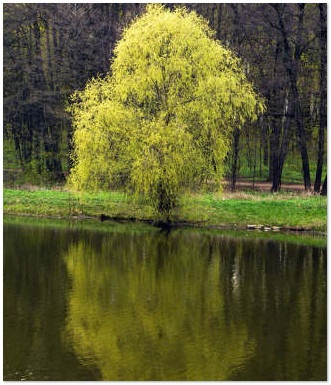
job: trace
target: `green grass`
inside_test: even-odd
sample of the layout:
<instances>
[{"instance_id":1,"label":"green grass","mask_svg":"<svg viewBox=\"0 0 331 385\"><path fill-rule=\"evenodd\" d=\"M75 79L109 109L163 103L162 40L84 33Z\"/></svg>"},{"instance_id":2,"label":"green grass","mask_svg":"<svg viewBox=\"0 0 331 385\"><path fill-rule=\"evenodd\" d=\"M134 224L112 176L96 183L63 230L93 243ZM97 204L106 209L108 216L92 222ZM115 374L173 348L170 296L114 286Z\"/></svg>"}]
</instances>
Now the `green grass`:
<instances>
[{"instance_id":1,"label":"green grass","mask_svg":"<svg viewBox=\"0 0 331 385\"><path fill-rule=\"evenodd\" d=\"M296 196L292 194L281 194L277 195L256 193L254 194L242 194L222 196L208 195L200 196L196 197L192 196L187 198L183 210L184 212L191 211L191 217L203 212L206 220L212 224L231 224L239 226L253 224L257 225L306 228L313 229L326 229L327 216L326 199L319 196ZM195 208L199 205L199 211Z\"/></svg>"},{"instance_id":2,"label":"green grass","mask_svg":"<svg viewBox=\"0 0 331 385\"><path fill-rule=\"evenodd\" d=\"M180 222L187 222L207 226L218 226L242 228L250 224L258 225L288 227L293 228L326 231L327 221L327 198L319 196L307 195L254 193L249 194L239 193L233 194L228 193L224 194L188 194L182 197L180 205L173 213L172 220ZM121 192L101 192L93 194L54 190L40 190L30 191L24 190L4 189L4 214L67 218L84 217L98 217L103 214L113 218L118 218L134 220L157 220L161 219L154 209L143 200L139 201L134 200L129 196Z\"/></svg>"},{"instance_id":3,"label":"green grass","mask_svg":"<svg viewBox=\"0 0 331 385\"><path fill-rule=\"evenodd\" d=\"M97 217L102 214L114 217L133 218L145 219L152 218L152 208L146 205L142 206L127 197L125 194L117 192L100 192L95 194L83 193L75 193L66 191L54 190L37 190L33 191L10 189L4 189L4 213L13 214L29 214L33 216L72 217L82 216L93 217Z\"/></svg>"}]
</instances>

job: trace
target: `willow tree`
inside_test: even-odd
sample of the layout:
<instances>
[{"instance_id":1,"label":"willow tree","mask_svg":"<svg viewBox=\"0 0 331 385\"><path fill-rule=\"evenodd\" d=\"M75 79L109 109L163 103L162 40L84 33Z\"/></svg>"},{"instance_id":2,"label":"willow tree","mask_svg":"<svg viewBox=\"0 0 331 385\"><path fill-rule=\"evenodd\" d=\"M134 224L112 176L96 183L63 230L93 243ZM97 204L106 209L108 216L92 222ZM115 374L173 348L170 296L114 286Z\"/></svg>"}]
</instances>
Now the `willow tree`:
<instances>
[{"instance_id":1,"label":"willow tree","mask_svg":"<svg viewBox=\"0 0 331 385\"><path fill-rule=\"evenodd\" d=\"M181 8L171 11L160 5L148 5L145 14L135 20L124 32L122 38L116 45L110 73L104 79L92 79L83 91L75 93L71 107L74 125L74 164L70 180L77 189L124 188L138 195L145 195L160 213L168 215L176 204L179 196L185 189L218 183L223 173L223 162L229 148L232 129L243 125L245 121L255 119L263 108L263 104L246 78L240 61L233 53L218 42L206 21L195 13Z\"/></svg>"}]
</instances>

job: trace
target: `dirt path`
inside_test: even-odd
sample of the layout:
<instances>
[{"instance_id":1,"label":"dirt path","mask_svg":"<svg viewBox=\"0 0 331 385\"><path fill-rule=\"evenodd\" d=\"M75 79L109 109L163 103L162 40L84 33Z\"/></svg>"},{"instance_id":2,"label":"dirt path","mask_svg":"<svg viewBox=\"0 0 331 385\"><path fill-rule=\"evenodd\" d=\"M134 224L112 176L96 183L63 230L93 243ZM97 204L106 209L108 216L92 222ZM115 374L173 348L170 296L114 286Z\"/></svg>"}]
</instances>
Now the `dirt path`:
<instances>
[{"instance_id":1,"label":"dirt path","mask_svg":"<svg viewBox=\"0 0 331 385\"><path fill-rule=\"evenodd\" d=\"M255 182L253 185L253 182L248 180L242 179L238 179L236 185L236 191L252 190L262 192L270 192L271 188L271 182ZM281 191L286 192L294 192L298 193L302 192L303 193L305 192L303 184L289 183L283 183L281 187ZM230 190L230 183L226 182L225 186L224 186L226 190Z\"/></svg>"}]
</instances>

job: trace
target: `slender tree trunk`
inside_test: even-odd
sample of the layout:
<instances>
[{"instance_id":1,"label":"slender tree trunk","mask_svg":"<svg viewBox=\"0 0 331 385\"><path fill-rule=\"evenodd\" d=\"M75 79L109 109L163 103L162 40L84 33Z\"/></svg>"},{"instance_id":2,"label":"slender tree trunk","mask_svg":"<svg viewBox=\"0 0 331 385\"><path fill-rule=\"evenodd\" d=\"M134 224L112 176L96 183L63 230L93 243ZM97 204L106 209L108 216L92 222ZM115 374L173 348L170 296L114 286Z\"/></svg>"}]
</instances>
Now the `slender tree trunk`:
<instances>
[{"instance_id":1,"label":"slender tree trunk","mask_svg":"<svg viewBox=\"0 0 331 385\"><path fill-rule=\"evenodd\" d=\"M320 34L319 38L320 50L320 98L319 121L318 149L317 166L314 187L314 192L319 192L320 190L322 175L323 166L324 150L324 133L327 126L327 41L326 4L319 4L320 18Z\"/></svg>"},{"instance_id":2,"label":"slender tree trunk","mask_svg":"<svg viewBox=\"0 0 331 385\"><path fill-rule=\"evenodd\" d=\"M326 175L322 186L321 193L322 196L326 196L327 194L327 177Z\"/></svg>"},{"instance_id":3,"label":"slender tree trunk","mask_svg":"<svg viewBox=\"0 0 331 385\"><path fill-rule=\"evenodd\" d=\"M298 4L299 12L298 18L297 41L295 46L294 59L294 66L291 67L292 71L288 71L292 85L293 91L296 121L298 133L299 143L302 161L302 165L304 181L305 190L311 190L311 185L309 159L307 147L307 142L303 118L303 114L299 98L299 94L297 84L298 73L299 63L303 46L302 41L303 21L305 9L305 3L300 3L302 4Z\"/></svg>"},{"instance_id":4,"label":"slender tree trunk","mask_svg":"<svg viewBox=\"0 0 331 385\"><path fill-rule=\"evenodd\" d=\"M263 150L263 164L264 166L268 166L269 156L268 137L268 126L263 121L261 132L261 139L262 143L261 143Z\"/></svg>"},{"instance_id":5,"label":"slender tree trunk","mask_svg":"<svg viewBox=\"0 0 331 385\"><path fill-rule=\"evenodd\" d=\"M39 87L41 88L46 84L45 77L43 69L44 68L42 56L41 45L41 34L40 27L38 21L38 17L36 13L35 17L36 19L33 24L34 39L35 45L35 66L34 81L34 85L36 88Z\"/></svg>"},{"instance_id":6,"label":"slender tree trunk","mask_svg":"<svg viewBox=\"0 0 331 385\"><path fill-rule=\"evenodd\" d=\"M281 173L282 171L280 165L280 130L279 125L274 116L272 123L270 142L271 151L270 154L270 168L269 170L272 184L271 191L274 192L278 192L281 187Z\"/></svg>"},{"instance_id":7,"label":"slender tree trunk","mask_svg":"<svg viewBox=\"0 0 331 385\"><path fill-rule=\"evenodd\" d=\"M222 9L223 5L220 3L219 2L216 6L217 13L216 30L216 38L219 40L221 40L221 35L222 29L221 31L222 14Z\"/></svg>"},{"instance_id":8,"label":"slender tree trunk","mask_svg":"<svg viewBox=\"0 0 331 385\"><path fill-rule=\"evenodd\" d=\"M50 34L50 29L49 22L47 22L45 26L46 35L47 61L47 67L48 79L47 83L50 90L54 91L54 80L53 65L52 54Z\"/></svg>"},{"instance_id":9,"label":"slender tree trunk","mask_svg":"<svg viewBox=\"0 0 331 385\"><path fill-rule=\"evenodd\" d=\"M279 144L279 137L277 125L277 117L279 113L279 103L276 102L277 96L280 93L275 81L270 90L269 90L267 99L270 100L269 110L271 117L269 121L269 129L270 133L269 140L269 169L268 182L272 182L272 186L271 191L278 191L280 187L276 177L277 173L274 170L274 166L277 170L276 158ZM279 66L281 47L281 42L277 41L274 53L273 68L272 74L274 79L277 79L279 70Z\"/></svg>"},{"instance_id":10,"label":"slender tree trunk","mask_svg":"<svg viewBox=\"0 0 331 385\"><path fill-rule=\"evenodd\" d=\"M295 87L294 94L295 94L293 102L295 103L296 107L295 115L298 134L298 142L300 150L302 161L302 167L304 182L305 190L310 190L311 188L310 170L309 165L309 158L308 154L306 137L305 132L303 121L302 111L299 100L297 87Z\"/></svg>"},{"instance_id":11,"label":"slender tree trunk","mask_svg":"<svg viewBox=\"0 0 331 385\"><path fill-rule=\"evenodd\" d=\"M303 116L301 105L299 98L298 85L297 87L298 71L300 58L302 51L302 37L303 21L305 6L305 4L298 4L299 10L298 18L297 39L294 51L294 57L292 60L291 49L288 34L284 22L281 10L279 4L274 5L277 12L280 30L282 34L284 54L284 59L286 66L287 73L289 77L290 85L290 103L293 103L298 136L298 140L302 161L302 167L305 190L310 190L311 184L309 166L309 160L308 156L306 136L304 127Z\"/></svg>"},{"instance_id":12,"label":"slender tree trunk","mask_svg":"<svg viewBox=\"0 0 331 385\"><path fill-rule=\"evenodd\" d=\"M297 84L299 63L301 54L302 44L302 38L303 20L304 14L305 4L298 4L299 10L297 40L295 47L294 56L294 65L288 66L287 71L288 72L291 84L293 101L294 105L295 117L298 135L298 140L302 161L302 169L303 173L305 190L310 190L311 186L309 160L306 135L304 125L303 114L301 104L299 97L299 93Z\"/></svg>"},{"instance_id":13,"label":"slender tree trunk","mask_svg":"<svg viewBox=\"0 0 331 385\"><path fill-rule=\"evenodd\" d=\"M272 183L271 191L276 192L280 191L281 187L281 179L284 165L288 150L289 145L291 128L291 124L293 116L293 105L290 100L286 111L285 107L287 104L287 97L285 97L284 104L285 121L282 128L282 136L281 134L281 130L278 126L276 121L274 119L274 126L273 133L275 137L274 141L272 144L274 147L272 151L273 152Z\"/></svg>"}]
</instances>

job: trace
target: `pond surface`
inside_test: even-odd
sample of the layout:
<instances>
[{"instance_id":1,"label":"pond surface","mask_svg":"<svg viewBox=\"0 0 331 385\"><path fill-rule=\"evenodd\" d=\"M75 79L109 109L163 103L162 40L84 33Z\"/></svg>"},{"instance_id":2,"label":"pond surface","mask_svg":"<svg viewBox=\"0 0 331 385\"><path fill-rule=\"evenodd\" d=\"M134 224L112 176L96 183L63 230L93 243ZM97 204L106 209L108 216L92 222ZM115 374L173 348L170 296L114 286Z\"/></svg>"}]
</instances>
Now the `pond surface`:
<instances>
[{"instance_id":1,"label":"pond surface","mask_svg":"<svg viewBox=\"0 0 331 385\"><path fill-rule=\"evenodd\" d=\"M326 298L327 292L326 247L305 246L271 240L232 237L223 234L180 229L169 233L150 228L109 224L107 232L73 227L65 228L4 223L4 365L4 380L258 380L327 380L327 343Z\"/></svg>"}]
</instances>

